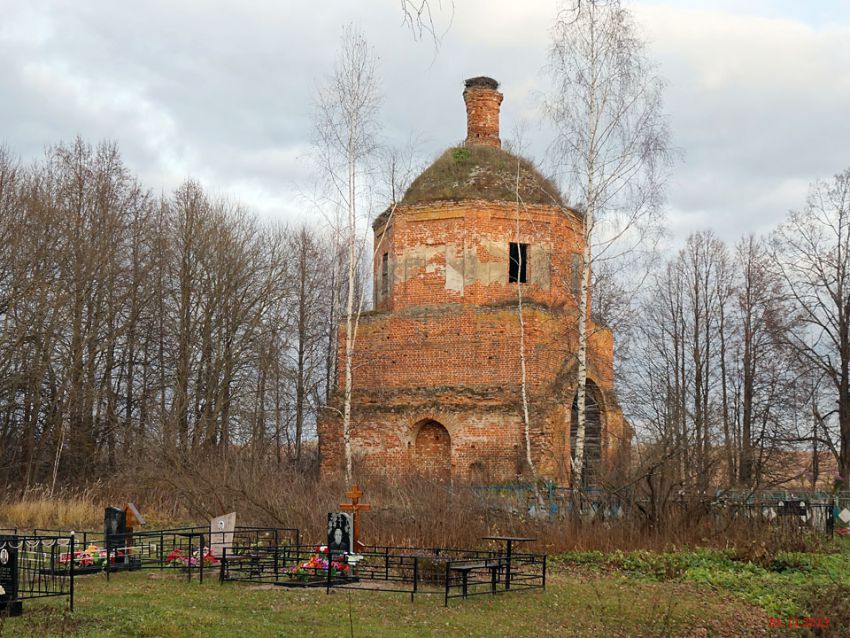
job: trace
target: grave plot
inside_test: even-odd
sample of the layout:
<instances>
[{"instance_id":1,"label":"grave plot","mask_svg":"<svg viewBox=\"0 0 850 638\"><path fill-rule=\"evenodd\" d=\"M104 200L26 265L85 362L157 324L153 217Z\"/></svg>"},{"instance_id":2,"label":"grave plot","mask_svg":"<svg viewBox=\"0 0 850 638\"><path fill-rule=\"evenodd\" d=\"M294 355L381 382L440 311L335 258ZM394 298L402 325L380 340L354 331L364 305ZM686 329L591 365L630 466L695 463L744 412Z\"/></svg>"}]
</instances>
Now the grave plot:
<instances>
[{"instance_id":1,"label":"grave plot","mask_svg":"<svg viewBox=\"0 0 850 638\"><path fill-rule=\"evenodd\" d=\"M76 576L105 572L108 580L110 574L119 571L154 570L184 573L190 582L195 575L202 583L206 573L220 564L220 557L227 548L237 542L240 548L265 549L299 544L300 534L298 528L283 528L236 526L236 513L213 519L208 526L195 526L154 530L137 530L145 521L136 507L129 503L124 509L109 507L104 511L104 532L84 531L78 535L74 551L60 554L60 565L52 568L58 572L64 570L66 562L73 564ZM43 534L49 531L38 529L33 534ZM49 530L55 533L70 534L59 530Z\"/></svg>"},{"instance_id":2,"label":"grave plot","mask_svg":"<svg viewBox=\"0 0 850 638\"><path fill-rule=\"evenodd\" d=\"M75 540L73 535L59 536L1 535L0 540L0 615L16 616L21 614L24 601L38 598L57 597L68 597L70 608L73 612L74 600L74 566L72 561L62 561L62 557L75 552Z\"/></svg>"},{"instance_id":3,"label":"grave plot","mask_svg":"<svg viewBox=\"0 0 850 638\"><path fill-rule=\"evenodd\" d=\"M296 545L269 547L245 547L236 542L222 553L219 576L220 582L260 582L285 587L353 588L360 590L405 593L413 599L417 594L441 595L446 606L451 598L544 588L546 581L546 555L514 551L514 545L535 539L510 537L488 537L481 540L500 546L496 549L435 548L366 545L359 540L358 514L370 506L358 502L362 494L356 486L347 494L353 501L344 505L345 512L328 513L327 542L323 545Z\"/></svg>"},{"instance_id":4,"label":"grave plot","mask_svg":"<svg viewBox=\"0 0 850 638\"><path fill-rule=\"evenodd\" d=\"M219 576L221 582L244 582L265 583L285 587L353 588L361 590L405 593L413 599L417 594L442 596L447 604L449 599L484 594L492 594L545 587L546 573L546 558L544 554L513 552L509 562L505 550L385 546L363 545L358 553L338 552L327 546L293 546L257 548L245 548L235 544L222 555Z\"/></svg>"}]
</instances>

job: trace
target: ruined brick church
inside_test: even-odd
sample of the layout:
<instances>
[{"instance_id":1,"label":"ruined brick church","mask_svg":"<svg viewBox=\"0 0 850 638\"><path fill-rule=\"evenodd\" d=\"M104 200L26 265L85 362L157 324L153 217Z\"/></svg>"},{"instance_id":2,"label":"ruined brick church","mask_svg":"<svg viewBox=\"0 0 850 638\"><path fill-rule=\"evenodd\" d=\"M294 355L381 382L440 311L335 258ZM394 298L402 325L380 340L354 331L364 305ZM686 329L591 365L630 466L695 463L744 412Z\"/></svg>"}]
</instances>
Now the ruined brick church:
<instances>
[{"instance_id":1,"label":"ruined brick church","mask_svg":"<svg viewBox=\"0 0 850 638\"><path fill-rule=\"evenodd\" d=\"M401 202L378 217L373 224L375 253L373 264L374 309L362 315L355 338L352 402L351 443L355 467L392 476L419 472L449 479L488 482L511 480L527 473L521 382L519 299L521 295L532 460L539 474L563 483L569 481L576 417L579 265L583 244L583 218L531 164L502 149L498 130L502 96L495 81L481 76L466 81L463 95L467 113L467 136L463 145L448 150L414 181ZM618 406L613 387L613 338L609 328L589 324L586 449L587 482L593 483L613 467L627 448L630 431ZM342 419L338 410L328 409L318 421L319 447L322 473L338 472L343 466ZM340 334L340 388L343 383L345 337Z\"/></svg>"}]
</instances>

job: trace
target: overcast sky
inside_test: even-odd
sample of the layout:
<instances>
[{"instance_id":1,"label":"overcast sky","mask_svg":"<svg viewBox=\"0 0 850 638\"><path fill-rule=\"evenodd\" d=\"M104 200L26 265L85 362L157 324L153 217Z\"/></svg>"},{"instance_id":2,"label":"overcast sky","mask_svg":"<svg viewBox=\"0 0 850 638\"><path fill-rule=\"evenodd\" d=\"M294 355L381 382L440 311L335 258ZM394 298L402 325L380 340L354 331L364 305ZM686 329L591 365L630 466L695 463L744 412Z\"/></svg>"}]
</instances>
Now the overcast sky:
<instances>
[{"instance_id":1,"label":"overcast sky","mask_svg":"<svg viewBox=\"0 0 850 638\"><path fill-rule=\"evenodd\" d=\"M464 78L488 74L501 82L503 139L519 126L525 127L529 154L541 160L545 151L546 128L541 126L536 96L545 86L544 65L556 0L454 0L444 0L434 19L444 33L438 50L430 40L416 41L402 22L399 0L147 0L137 3L108 0L0 0L0 141L25 160L39 157L45 146L80 135L90 141L116 139L129 166L155 191L171 189L189 176L248 205L263 216L295 221L312 214L304 194L312 191L310 152L313 104L316 88L331 69L343 23L357 21L377 53L383 93L382 134L386 142L400 144L417 137L424 162L465 136L465 114L461 95ZM790 208L802 206L809 182L850 167L850 0L808 2L686 1L631 2L638 25L666 83L665 100L674 142L683 155L668 186L668 218L674 241L694 230L711 227L726 240L772 228Z\"/></svg>"}]
</instances>

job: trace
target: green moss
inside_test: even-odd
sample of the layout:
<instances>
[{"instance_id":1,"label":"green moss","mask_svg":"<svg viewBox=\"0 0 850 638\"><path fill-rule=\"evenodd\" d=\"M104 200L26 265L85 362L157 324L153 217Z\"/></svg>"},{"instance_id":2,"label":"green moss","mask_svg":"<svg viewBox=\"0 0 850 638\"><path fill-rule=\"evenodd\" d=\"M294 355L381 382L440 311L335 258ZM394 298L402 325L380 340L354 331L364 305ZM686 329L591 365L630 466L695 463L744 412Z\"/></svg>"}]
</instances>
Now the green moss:
<instances>
[{"instance_id":1,"label":"green moss","mask_svg":"<svg viewBox=\"0 0 850 638\"><path fill-rule=\"evenodd\" d=\"M541 175L531 162L501 149L485 146L474 146L449 148L413 182L403 198L402 203L411 204L435 201L457 201L465 199L478 199L515 202L517 197L517 176L519 172L519 196L524 203L544 204L564 206L563 198L554 183Z\"/></svg>"},{"instance_id":2,"label":"green moss","mask_svg":"<svg viewBox=\"0 0 850 638\"><path fill-rule=\"evenodd\" d=\"M777 551L775 558L763 565L741 558L736 550L697 549L692 551L668 552L635 551L631 552L614 551L608 554L596 552L575 552L562 555L553 559L555 563L589 566L595 571L606 569L622 573L639 582L662 582L671 581L695 584L709 590L730 593L748 603L756 605L775 616L785 617L810 615L816 611L812 592L834 588L850 591L850 552L823 554Z\"/></svg>"}]
</instances>

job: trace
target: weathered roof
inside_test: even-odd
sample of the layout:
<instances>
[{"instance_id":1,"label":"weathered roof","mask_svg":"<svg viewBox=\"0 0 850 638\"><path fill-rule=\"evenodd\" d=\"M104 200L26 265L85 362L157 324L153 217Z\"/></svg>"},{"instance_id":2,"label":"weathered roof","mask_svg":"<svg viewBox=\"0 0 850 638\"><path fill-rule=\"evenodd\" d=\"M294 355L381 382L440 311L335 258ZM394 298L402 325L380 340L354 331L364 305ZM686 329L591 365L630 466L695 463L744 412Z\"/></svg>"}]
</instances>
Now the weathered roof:
<instances>
[{"instance_id":1,"label":"weathered roof","mask_svg":"<svg viewBox=\"0 0 850 638\"><path fill-rule=\"evenodd\" d=\"M404 196L401 204L413 204L434 201L458 201L468 199L477 199L503 201L517 201L517 176L519 172L519 194L521 201L528 203L564 206L563 198L554 183L542 175L530 161L499 148L480 145L456 147L447 150L411 184Z\"/></svg>"}]
</instances>

